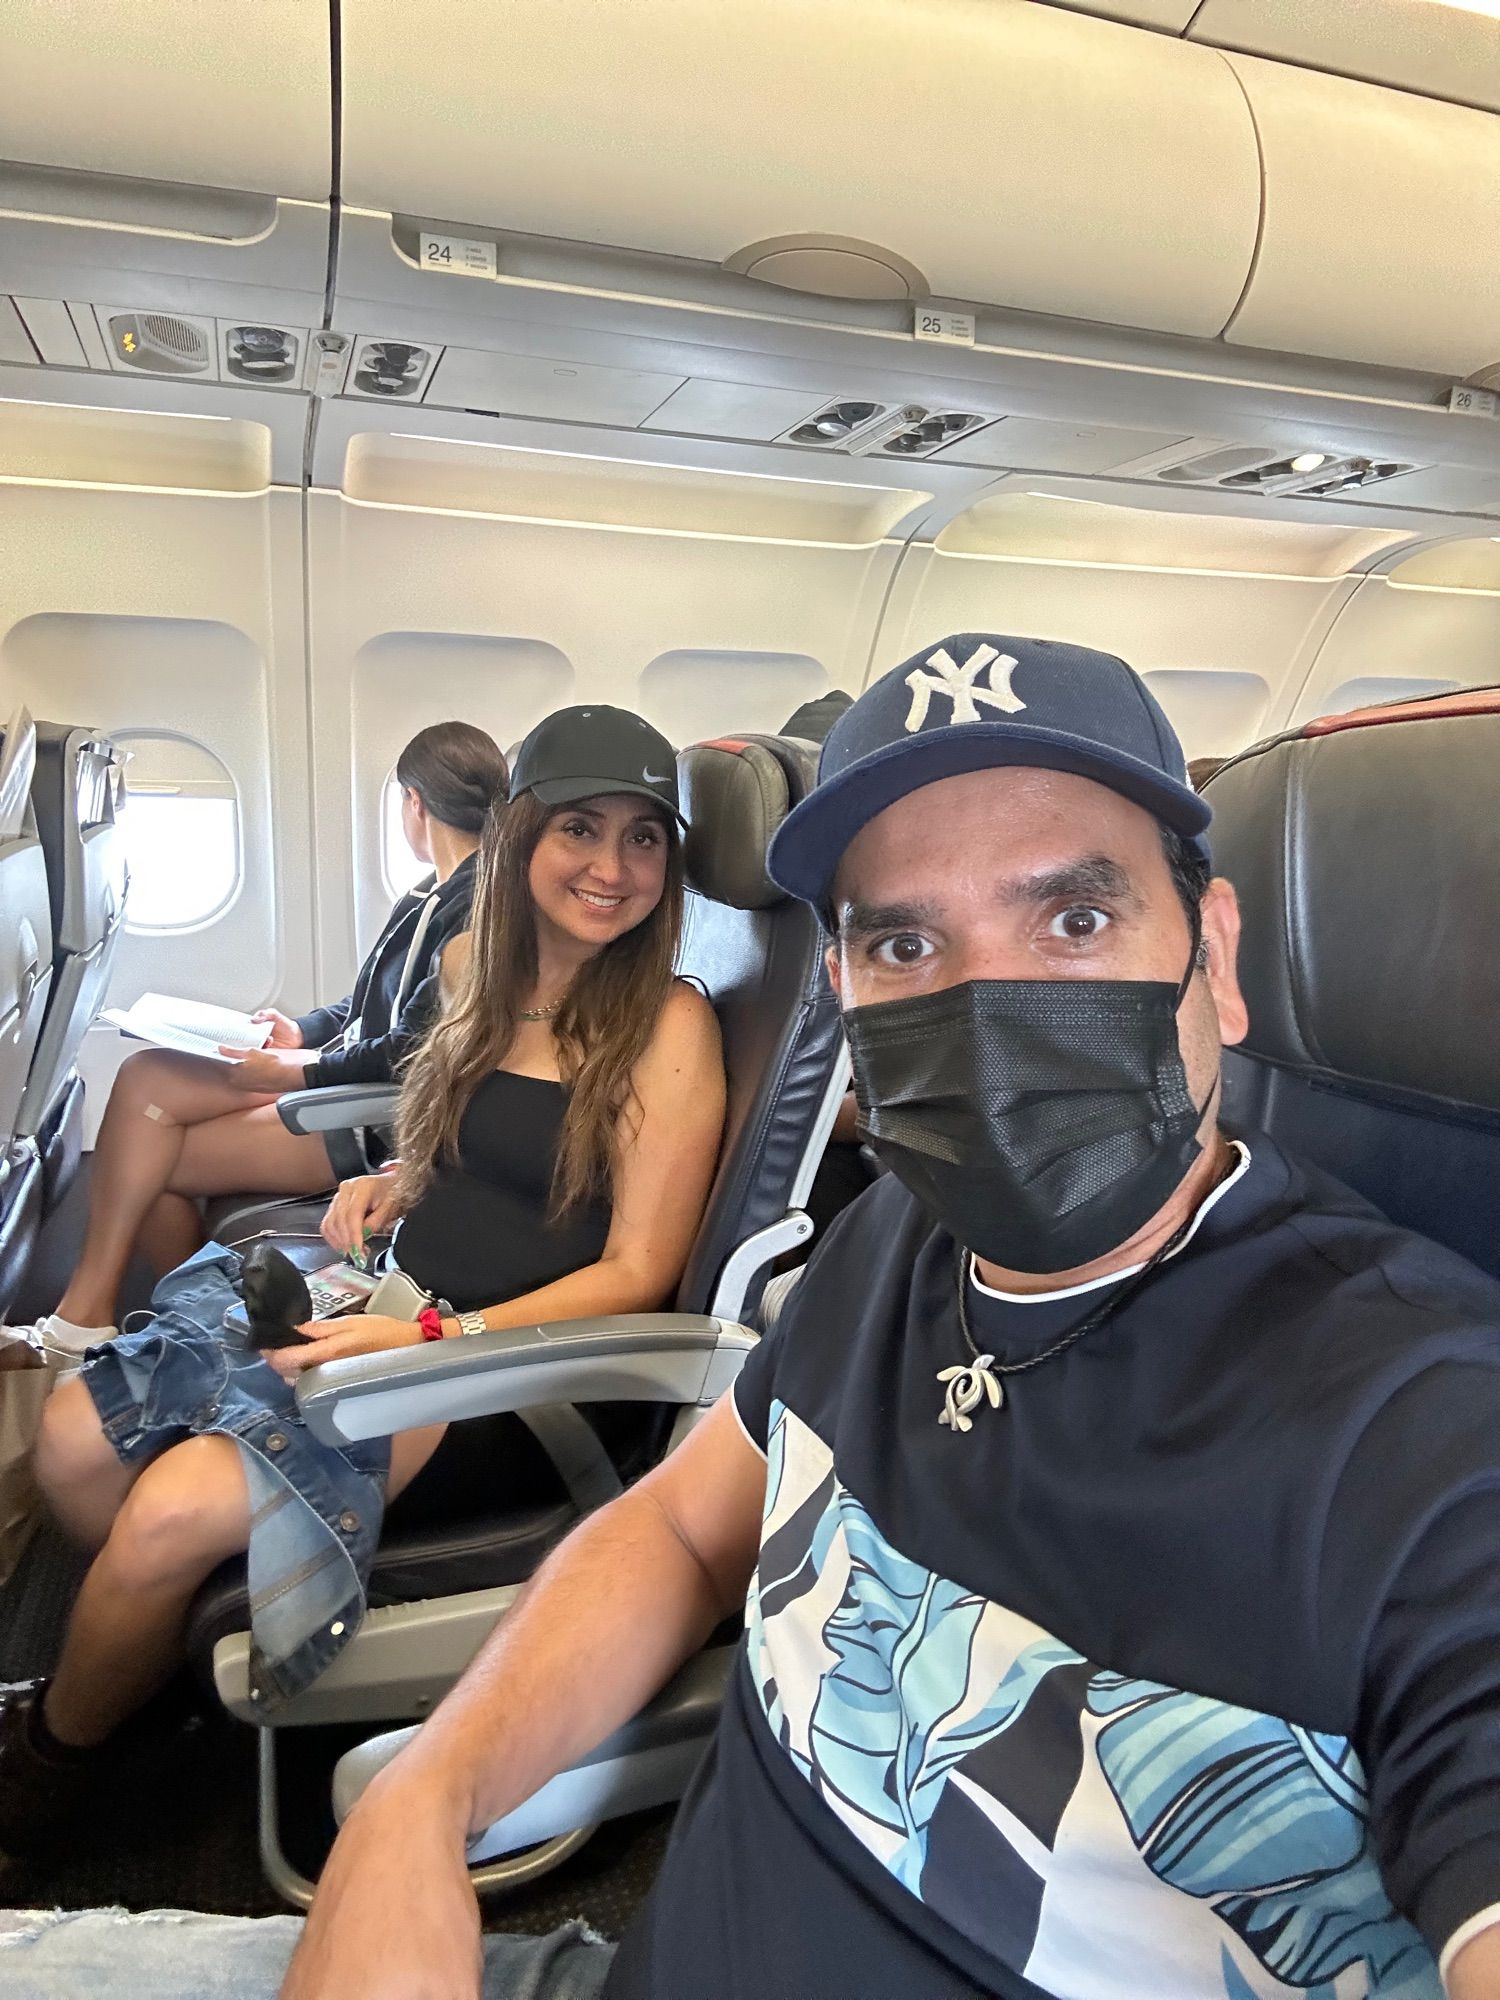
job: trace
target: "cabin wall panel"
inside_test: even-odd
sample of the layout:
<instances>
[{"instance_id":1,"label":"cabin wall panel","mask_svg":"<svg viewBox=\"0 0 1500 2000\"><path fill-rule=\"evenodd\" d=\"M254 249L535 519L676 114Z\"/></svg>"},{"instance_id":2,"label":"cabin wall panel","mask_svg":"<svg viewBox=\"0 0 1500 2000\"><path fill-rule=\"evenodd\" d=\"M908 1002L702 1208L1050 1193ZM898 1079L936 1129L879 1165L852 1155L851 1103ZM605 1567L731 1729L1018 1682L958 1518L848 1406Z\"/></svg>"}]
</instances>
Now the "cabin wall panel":
<instances>
[{"instance_id":1,"label":"cabin wall panel","mask_svg":"<svg viewBox=\"0 0 1500 2000\"><path fill-rule=\"evenodd\" d=\"M1397 699L1410 692L1414 681L1464 687L1500 683L1500 594L1483 591L1446 590L1398 585L1378 576L1364 579L1325 638L1301 684L1287 687L1274 726L1290 726L1320 714L1373 701ZM1357 703L1342 694L1355 681L1373 684L1360 692Z\"/></svg>"},{"instance_id":2,"label":"cabin wall panel","mask_svg":"<svg viewBox=\"0 0 1500 2000\"><path fill-rule=\"evenodd\" d=\"M847 547L459 515L346 501L331 492L310 495L311 672L320 985L341 990L390 904L379 858L379 800L394 754L416 728L451 714L480 721L507 750L546 710L560 702L598 700L639 708L670 736L773 727L801 700L831 684L859 688L897 550L894 544ZM571 675L540 685L531 669L540 648L553 649ZM691 700L669 655L696 655ZM372 662L379 662L379 717L376 723Z\"/></svg>"},{"instance_id":3,"label":"cabin wall panel","mask_svg":"<svg viewBox=\"0 0 1500 2000\"><path fill-rule=\"evenodd\" d=\"M159 934L128 933L122 944L110 999L120 1005L153 988L250 1008L275 1000L295 1008L311 998L300 506L295 493L224 497L0 483L0 538L8 554L0 576L0 712L22 698L39 715L120 730L166 730L200 742L229 770L238 795L242 873L239 891L218 915L198 927ZM111 1031L96 1030L84 1051L94 1117L125 1046Z\"/></svg>"},{"instance_id":4,"label":"cabin wall panel","mask_svg":"<svg viewBox=\"0 0 1500 2000\"><path fill-rule=\"evenodd\" d=\"M1351 587L1344 578L1264 577L1118 569L942 554L924 546L908 552L876 643L875 673L955 631L984 630L1078 643L1116 654L1147 675L1189 674L1192 682L1154 681L1155 692L1172 708L1178 688L1184 693L1176 719L1189 756L1226 754L1271 725L1279 694L1306 669L1331 609ZM1263 681L1268 690L1259 715L1247 696L1247 675ZM1205 676L1223 674L1224 703L1218 712Z\"/></svg>"}]
</instances>

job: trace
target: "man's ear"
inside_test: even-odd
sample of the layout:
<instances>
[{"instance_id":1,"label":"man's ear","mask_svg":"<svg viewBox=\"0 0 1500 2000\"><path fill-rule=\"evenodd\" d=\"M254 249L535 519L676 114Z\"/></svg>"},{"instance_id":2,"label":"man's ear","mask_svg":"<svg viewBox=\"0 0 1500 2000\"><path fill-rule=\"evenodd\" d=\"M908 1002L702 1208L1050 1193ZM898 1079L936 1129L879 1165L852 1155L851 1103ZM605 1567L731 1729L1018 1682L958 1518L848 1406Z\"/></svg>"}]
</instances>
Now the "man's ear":
<instances>
[{"instance_id":1,"label":"man's ear","mask_svg":"<svg viewBox=\"0 0 1500 2000\"><path fill-rule=\"evenodd\" d=\"M1206 976L1218 1017L1222 1045L1234 1046L1243 1040L1249 1029L1248 1013L1237 978L1237 953L1242 924L1235 890L1227 879L1216 877L1211 881L1201 903L1202 937L1207 960Z\"/></svg>"},{"instance_id":2,"label":"man's ear","mask_svg":"<svg viewBox=\"0 0 1500 2000\"><path fill-rule=\"evenodd\" d=\"M837 1001L842 1005L842 990L841 986L842 966L838 942L835 937L828 945L825 952L825 964L830 984Z\"/></svg>"}]
</instances>

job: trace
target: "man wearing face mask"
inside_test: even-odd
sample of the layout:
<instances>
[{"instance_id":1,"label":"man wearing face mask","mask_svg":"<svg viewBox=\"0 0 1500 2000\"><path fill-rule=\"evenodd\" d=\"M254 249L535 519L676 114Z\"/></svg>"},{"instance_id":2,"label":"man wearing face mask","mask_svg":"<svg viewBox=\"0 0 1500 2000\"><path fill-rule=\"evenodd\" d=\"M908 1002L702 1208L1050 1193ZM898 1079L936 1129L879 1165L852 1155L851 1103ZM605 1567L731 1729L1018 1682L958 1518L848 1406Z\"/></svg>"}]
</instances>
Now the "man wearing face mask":
<instances>
[{"instance_id":1,"label":"man wearing face mask","mask_svg":"<svg viewBox=\"0 0 1500 2000\"><path fill-rule=\"evenodd\" d=\"M1343 2000L1500 2000L1500 1288L1258 1136L1219 1130L1219 1049L1243 1035L1234 891L1209 870L1208 805L1187 786L1180 744L1141 680L1118 659L1068 645L967 634L926 649L869 688L831 732L816 789L776 836L772 873L824 913L865 1131L891 1171L839 1219L733 1390L663 1466L572 1534L418 1738L369 1790L342 1832L284 1990L285 2000L467 2000L485 1994L609 2000ZM715 1743L685 1803L654 1896L617 1951L577 1933L483 1942L463 1863L464 1834L510 1810L626 1719L746 1597L748 1631Z\"/></svg>"}]
</instances>

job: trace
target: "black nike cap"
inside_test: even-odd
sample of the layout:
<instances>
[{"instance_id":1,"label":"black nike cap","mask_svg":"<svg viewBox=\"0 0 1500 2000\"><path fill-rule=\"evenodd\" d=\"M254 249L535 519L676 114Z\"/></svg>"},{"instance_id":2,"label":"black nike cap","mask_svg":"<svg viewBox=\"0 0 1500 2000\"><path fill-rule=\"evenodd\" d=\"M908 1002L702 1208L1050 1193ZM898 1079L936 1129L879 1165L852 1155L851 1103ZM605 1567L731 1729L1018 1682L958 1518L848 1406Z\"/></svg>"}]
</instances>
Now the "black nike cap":
<instances>
[{"instance_id":1,"label":"black nike cap","mask_svg":"<svg viewBox=\"0 0 1500 2000\"><path fill-rule=\"evenodd\" d=\"M675 752L664 736L636 713L601 703L560 709L543 719L526 737L514 755L509 798L529 790L546 805L564 805L607 794L633 794L659 802L684 829L687 825L679 806Z\"/></svg>"}]
</instances>

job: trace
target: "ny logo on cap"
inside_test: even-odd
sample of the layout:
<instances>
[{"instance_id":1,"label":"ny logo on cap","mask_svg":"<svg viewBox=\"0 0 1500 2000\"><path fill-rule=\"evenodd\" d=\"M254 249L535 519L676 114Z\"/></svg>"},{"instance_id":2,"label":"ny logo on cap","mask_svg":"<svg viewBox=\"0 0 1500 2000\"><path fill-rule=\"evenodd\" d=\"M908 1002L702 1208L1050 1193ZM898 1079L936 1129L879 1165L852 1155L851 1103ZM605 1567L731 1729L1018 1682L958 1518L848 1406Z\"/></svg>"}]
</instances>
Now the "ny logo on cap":
<instances>
[{"instance_id":1,"label":"ny logo on cap","mask_svg":"<svg viewBox=\"0 0 1500 2000\"><path fill-rule=\"evenodd\" d=\"M905 677L913 699L904 725L908 733L923 729L933 695L944 695L952 702L951 725L981 721L979 703L1005 713L1021 713L1027 706L1014 692L1009 681L1019 661L986 644L977 647L961 667L943 647ZM988 686L981 684L979 677L988 668Z\"/></svg>"}]
</instances>

